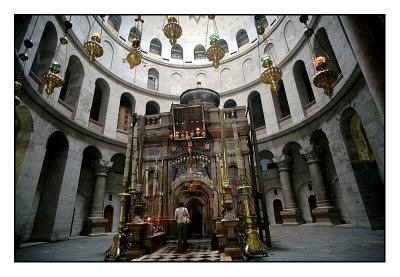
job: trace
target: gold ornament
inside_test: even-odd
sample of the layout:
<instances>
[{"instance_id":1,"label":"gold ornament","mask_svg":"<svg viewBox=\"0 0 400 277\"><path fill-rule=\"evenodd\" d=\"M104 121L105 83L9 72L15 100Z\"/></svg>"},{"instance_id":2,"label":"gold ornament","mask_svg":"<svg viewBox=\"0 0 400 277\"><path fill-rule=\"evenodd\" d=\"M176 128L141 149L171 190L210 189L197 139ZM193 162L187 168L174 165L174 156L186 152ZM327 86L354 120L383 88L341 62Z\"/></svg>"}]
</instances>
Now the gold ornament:
<instances>
[{"instance_id":1,"label":"gold ornament","mask_svg":"<svg viewBox=\"0 0 400 277\"><path fill-rule=\"evenodd\" d=\"M132 41L132 46L127 56L123 61L124 62L128 61L129 65L130 63L130 68L133 69L133 68L141 63L141 59L140 44L140 40L136 38L135 37Z\"/></svg>"},{"instance_id":2,"label":"gold ornament","mask_svg":"<svg viewBox=\"0 0 400 277\"><path fill-rule=\"evenodd\" d=\"M213 34L210 36L211 42L210 41L211 47L207 49L206 54L207 58L211 61L213 62L213 66L217 69L218 68L220 64L220 60L225 56L225 52L223 48L222 47L218 45L218 39L219 39L218 35L214 34Z\"/></svg>"},{"instance_id":3,"label":"gold ornament","mask_svg":"<svg viewBox=\"0 0 400 277\"><path fill-rule=\"evenodd\" d=\"M89 55L89 60L92 64L94 62L97 57L101 57L103 54L103 49L101 45L100 46L101 38L100 34L96 33L94 33L90 41L88 41L84 44L84 48L85 52Z\"/></svg>"},{"instance_id":4,"label":"gold ornament","mask_svg":"<svg viewBox=\"0 0 400 277\"><path fill-rule=\"evenodd\" d=\"M324 93L329 97L331 97L333 93L333 91L332 84L336 82L338 75L335 71L327 69L327 65L325 62L325 58L319 56L316 60L316 64L317 64L316 68L319 72L314 76L313 82L316 87L324 89Z\"/></svg>"},{"instance_id":5,"label":"gold ornament","mask_svg":"<svg viewBox=\"0 0 400 277\"><path fill-rule=\"evenodd\" d=\"M163 31L166 37L169 38L171 45L175 45L175 44L177 40L182 34L182 29L178 23L177 22L176 18L173 16L172 16L168 18L168 24L164 26L164 27Z\"/></svg>"},{"instance_id":6,"label":"gold ornament","mask_svg":"<svg viewBox=\"0 0 400 277\"><path fill-rule=\"evenodd\" d=\"M64 84L62 78L57 75L60 71L61 65L56 62L53 62L50 67L50 72L42 75L41 80L43 83L47 85L46 92L48 96L52 94L54 90L55 87L60 87Z\"/></svg>"},{"instance_id":7,"label":"gold ornament","mask_svg":"<svg viewBox=\"0 0 400 277\"><path fill-rule=\"evenodd\" d=\"M282 75L282 71L280 68L271 66L273 63L271 57L267 54L260 59L263 63L263 67L267 69L262 73L260 78L263 83L270 84L271 86L271 90L277 94L279 90L279 86L278 81L281 79Z\"/></svg>"}]
</instances>

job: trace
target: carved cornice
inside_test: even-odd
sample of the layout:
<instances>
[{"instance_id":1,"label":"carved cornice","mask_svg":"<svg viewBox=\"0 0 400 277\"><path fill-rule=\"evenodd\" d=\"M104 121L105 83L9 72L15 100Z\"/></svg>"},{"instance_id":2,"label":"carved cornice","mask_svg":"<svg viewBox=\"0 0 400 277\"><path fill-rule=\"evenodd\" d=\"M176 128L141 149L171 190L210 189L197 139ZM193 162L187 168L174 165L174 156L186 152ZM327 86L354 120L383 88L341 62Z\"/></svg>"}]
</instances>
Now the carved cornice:
<instances>
[{"instance_id":1,"label":"carved cornice","mask_svg":"<svg viewBox=\"0 0 400 277\"><path fill-rule=\"evenodd\" d=\"M288 157L286 155L283 155L273 158L273 162L278 166L279 171L288 170L289 170L289 168Z\"/></svg>"},{"instance_id":2,"label":"carved cornice","mask_svg":"<svg viewBox=\"0 0 400 277\"><path fill-rule=\"evenodd\" d=\"M316 146L312 145L304 149L299 149L299 153L307 158L307 162L310 163L315 163L320 162L319 153L318 149Z\"/></svg>"},{"instance_id":3,"label":"carved cornice","mask_svg":"<svg viewBox=\"0 0 400 277\"><path fill-rule=\"evenodd\" d=\"M100 159L96 161L95 166L95 176L107 176L107 171L112 167L113 163L114 162L103 160L105 159Z\"/></svg>"}]
</instances>

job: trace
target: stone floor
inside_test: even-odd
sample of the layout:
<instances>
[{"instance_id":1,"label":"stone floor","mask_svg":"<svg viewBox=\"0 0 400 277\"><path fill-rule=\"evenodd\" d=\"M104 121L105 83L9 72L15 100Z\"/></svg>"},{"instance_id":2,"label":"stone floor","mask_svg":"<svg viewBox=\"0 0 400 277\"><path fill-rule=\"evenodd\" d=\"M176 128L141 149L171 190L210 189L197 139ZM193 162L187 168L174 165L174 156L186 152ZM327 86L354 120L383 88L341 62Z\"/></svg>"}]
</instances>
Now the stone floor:
<instances>
[{"instance_id":1,"label":"stone floor","mask_svg":"<svg viewBox=\"0 0 400 277\"><path fill-rule=\"evenodd\" d=\"M317 227L307 224L294 227L285 227L278 225L270 227L272 243L268 257L253 257L252 261L272 262L283 261L347 261L351 262L372 261L385 262L385 232L337 226L333 227ZM78 237L65 241L53 243L39 243L25 244L14 252L14 261L18 262L37 261L103 261L105 251L112 243L112 233L105 236L91 237ZM143 257L143 261L158 261L162 259L169 261L207 261L211 259L215 261L221 261L219 255L211 250L209 246L197 248L192 243L188 256L175 256L174 247L170 245L149 256Z\"/></svg>"}]
</instances>

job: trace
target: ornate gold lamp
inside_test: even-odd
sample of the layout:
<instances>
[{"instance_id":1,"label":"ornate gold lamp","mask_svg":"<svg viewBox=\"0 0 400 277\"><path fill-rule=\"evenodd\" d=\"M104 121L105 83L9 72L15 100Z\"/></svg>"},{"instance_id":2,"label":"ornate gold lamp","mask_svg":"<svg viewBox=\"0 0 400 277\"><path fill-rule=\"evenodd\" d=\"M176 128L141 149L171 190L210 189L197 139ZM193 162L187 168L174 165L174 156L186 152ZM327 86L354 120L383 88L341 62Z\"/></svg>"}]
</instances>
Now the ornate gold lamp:
<instances>
[{"instance_id":1,"label":"ornate gold lamp","mask_svg":"<svg viewBox=\"0 0 400 277\"><path fill-rule=\"evenodd\" d=\"M306 30L303 35L308 39L308 44L310 51L311 56L315 63L317 72L313 79L313 84L319 88L323 88L325 94L330 98L333 94L333 89L332 85L336 82L338 75L335 71L328 69L328 65L327 65L325 57L321 56L315 58L315 52L311 44L310 38L314 32L313 28L310 28L307 23L308 19L308 15L302 15L299 17L299 21L304 24ZM314 38L319 42L317 37ZM321 42L319 43L321 47L322 48ZM323 50L328 57L325 50Z\"/></svg>"},{"instance_id":2,"label":"ornate gold lamp","mask_svg":"<svg viewBox=\"0 0 400 277\"><path fill-rule=\"evenodd\" d=\"M263 63L262 66L267 69L262 73L260 78L263 83L270 84L271 86L271 90L278 94L279 88L279 86L278 81L281 79L282 75L282 71L280 68L272 66L273 62L270 55L268 54L267 54L260 58Z\"/></svg>"},{"instance_id":3,"label":"ornate gold lamp","mask_svg":"<svg viewBox=\"0 0 400 277\"><path fill-rule=\"evenodd\" d=\"M92 36L90 41L88 41L84 44L84 48L85 52L89 55L89 60L92 64L96 59L97 57L101 57L103 54L103 49L100 43L101 41L101 35L97 33L94 33Z\"/></svg>"},{"instance_id":4,"label":"ornate gold lamp","mask_svg":"<svg viewBox=\"0 0 400 277\"><path fill-rule=\"evenodd\" d=\"M220 60L225 56L225 52L223 48L220 46L218 44L219 37L218 34L212 34L210 37L211 42L210 40L211 47L207 49L206 54L206 55L209 60L213 62L213 66L217 69L218 68L220 64Z\"/></svg>"},{"instance_id":5,"label":"ornate gold lamp","mask_svg":"<svg viewBox=\"0 0 400 277\"><path fill-rule=\"evenodd\" d=\"M124 61L122 62L126 62L126 60L129 64L131 69L133 69L133 68L141 63L141 59L140 44L141 43L139 39L135 38L132 41L132 45L130 50L126 58L122 60Z\"/></svg>"},{"instance_id":6,"label":"ornate gold lamp","mask_svg":"<svg viewBox=\"0 0 400 277\"><path fill-rule=\"evenodd\" d=\"M52 61L50 68L50 72L47 73L42 75L41 80L43 83L47 85L47 87L45 90L47 94L47 96L50 96L53 92L55 87L60 87L63 85L63 81L61 77L56 74L60 73L60 71L61 65L54 61L53 63Z\"/></svg>"},{"instance_id":7,"label":"ornate gold lamp","mask_svg":"<svg viewBox=\"0 0 400 277\"><path fill-rule=\"evenodd\" d=\"M175 45L176 41L181 37L182 33L182 29L180 25L178 24L177 19L175 16L170 16L168 19L168 24L165 25L163 29L163 31L166 37L169 38L171 45Z\"/></svg>"},{"instance_id":8,"label":"ornate gold lamp","mask_svg":"<svg viewBox=\"0 0 400 277\"><path fill-rule=\"evenodd\" d=\"M325 58L321 56L315 60L316 68L318 72L314 77L313 82L315 86L319 88L323 88L326 95L331 98L333 91L332 84L336 82L338 75L335 71L331 70L328 70L327 67L328 66L325 62Z\"/></svg>"}]
</instances>

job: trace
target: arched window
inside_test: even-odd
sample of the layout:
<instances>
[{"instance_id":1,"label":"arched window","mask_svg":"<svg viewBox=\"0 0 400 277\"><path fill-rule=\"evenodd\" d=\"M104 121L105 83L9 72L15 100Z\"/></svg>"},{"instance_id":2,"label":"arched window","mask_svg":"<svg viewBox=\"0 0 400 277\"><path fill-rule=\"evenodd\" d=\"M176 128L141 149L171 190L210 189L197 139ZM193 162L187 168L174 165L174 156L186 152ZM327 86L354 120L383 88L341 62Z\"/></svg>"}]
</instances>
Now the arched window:
<instances>
[{"instance_id":1,"label":"arched window","mask_svg":"<svg viewBox=\"0 0 400 277\"><path fill-rule=\"evenodd\" d=\"M178 44L176 44L172 46L171 51L171 58L174 59L183 60L183 52L182 47Z\"/></svg>"},{"instance_id":2,"label":"arched window","mask_svg":"<svg viewBox=\"0 0 400 277\"><path fill-rule=\"evenodd\" d=\"M156 90L157 92L158 88L159 78L159 74L157 70L153 68L150 68L148 72L148 81L147 88L152 90Z\"/></svg>"},{"instance_id":3,"label":"arched window","mask_svg":"<svg viewBox=\"0 0 400 277\"><path fill-rule=\"evenodd\" d=\"M258 129L257 128L265 126L265 121L264 116L263 109L259 92L255 91L254 91L249 94L248 99L248 101L249 109L251 105L251 113L252 113L251 117L255 121L251 123L254 124L254 128Z\"/></svg>"},{"instance_id":4,"label":"arched window","mask_svg":"<svg viewBox=\"0 0 400 277\"><path fill-rule=\"evenodd\" d=\"M232 108L237 106L236 101L232 99L228 99L224 104L224 108Z\"/></svg>"},{"instance_id":5,"label":"arched window","mask_svg":"<svg viewBox=\"0 0 400 277\"><path fill-rule=\"evenodd\" d=\"M132 95L126 92L121 95L119 111L118 118L117 128L118 130L122 130L126 132L128 132L132 121L132 115L134 111L135 101L135 100Z\"/></svg>"},{"instance_id":6,"label":"arched window","mask_svg":"<svg viewBox=\"0 0 400 277\"><path fill-rule=\"evenodd\" d=\"M199 44L200 45L197 45L194 49L194 60L198 60L207 58L206 57L206 54L204 46Z\"/></svg>"},{"instance_id":7,"label":"arched window","mask_svg":"<svg viewBox=\"0 0 400 277\"><path fill-rule=\"evenodd\" d=\"M225 52L225 56L228 55L229 55L229 51L227 42L223 39L221 39L218 41L218 45L223 48Z\"/></svg>"},{"instance_id":8,"label":"arched window","mask_svg":"<svg viewBox=\"0 0 400 277\"><path fill-rule=\"evenodd\" d=\"M103 79L97 79L95 85L95 90L92 102L92 104L90 112L90 118L92 122L99 124L104 127L105 119L106 119L108 102L109 98L110 88L107 82Z\"/></svg>"},{"instance_id":9,"label":"arched window","mask_svg":"<svg viewBox=\"0 0 400 277\"><path fill-rule=\"evenodd\" d=\"M269 26L266 18L265 15L255 15L254 17L255 23L255 27L258 28L260 26L267 28Z\"/></svg>"},{"instance_id":10,"label":"arched window","mask_svg":"<svg viewBox=\"0 0 400 277\"><path fill-rule=\"evenodd\" d=\"M64 82L60 92L59 99L63 101L64 103L68 105L71 110L73 116L76 112L76 108L81 90L82 83L84 78L84 69L81 61L76 56L72 55L69 60L64 79Z\"/></svg>"},{"instance_id":11,"label":"arched window","mask_svg":"<svg viewBox=\"0 0 400 277\"><path fill-rule=\"evenodd\" d=\"M278 80L280 81L278 83L280 87L278 93L278 97L274 92L270 92L273 93L273 99L276 113L278 120L290 115L290 110L286 95L285 88L282 80Z\"/></svg>"},{"instance_id":12,"label":"arched window","mask_svg":"<svg viewBox=\"0 0 400 277\"><path fill-rule=\"evenodd\" d=\"M326 62L328 65L328 69L336 71L339 75L341 73L341 69L340 68L328 37L325 29L323 28L319 28L315 34L313 47L314 47L315 56L317 57L322 56L326 58Z\"/></svg>"},{"instance_id":13,"label":"arched window","mask_svg":"<svg viewBox=\"0 0 400 277\"><path fill-rule=\"evenodd\" d=\"M304 62L302 60L298 60L294 65L293 69L293 73L296 85L298 91L302 106L304 107L315 99L312 89L310 81L306 70Z\"/></svg>"},{"instance_id":14,"label":"arched window","mask_svg":"<svg viewBox=\"0 0 400 277\"><path fill-rule=\"evenodd\" d=\"M158 104L154 101L149 101L148 103L147 101L145 115L148 115L159 114L160 110L160 108Z\"/></svg>"},{"instance_id":15,"label":"arched window","mask_svg":"<svg viewBox=\"0 0 400 277\"><path fill-rule=\"evenodd\" d=\"M123 175L124 174L125 156L125 155L121 153L117 153L111 157L111 161L113 162L112 168L110 170L111 173Z\"/></svg>"},{"instance_id":16,"label":"arched window","mask_svg":"<svg viewBox=\"0 0 400 277\"><path fill-rule=\"evenodd\" d=\"M30 70L39 80L43 74L49 71L49 67L51 63L54 56L57 45L57 33L53 23L47 22L45 27L36 53ZM61 64L60 61L57 62ZM42 87L45 86L41 84Z\"/></svg>"},{"instance_id":17,"label":"arched window","mask_svg":"<svg viewBox=\"0 0 400 277\"><path fill-rule=\"evenodd\" d=\"M237 32L236 36L236 40L238 47L239 48L243 46L248 43L249 43L249 39L246 31L242 29L241 29Z\"/></svg>"},{"instance_id":18,"label":"arched window","mask_svg":"<svg viewBox=\"0 0 400 277\"><path fill-rule=\"evenodd\" d=\"M263 171L267 171L268 169L272 169L277 168L277 166L273 161L274 156L273 153L267 150L263 150L259 152L259 157L262 170Z\"/></svg>"},{"instance_id":19,"label":"arched window","mask_svg":"<svg viewBox=\"0 0 400 277\"><path fill-rule=\"evenodd\" d=\"M111 15L108 17L107 24L111 27L118 33L121 25L121 16L115 15Z\"/></svg>"},{"instance_id":20,"label":"arched window","mask_svg":"<svg viewBox=\"0 0 400 277\"><path fill-rule=\"evenodd\" d=\"M132 27L130 30L128 38L128 42L132 43L132 41L135 37L136 38L140 40L141 40L141 35L142 37L141 31L136 27Z\"/></svg>"},{"instance_id":21,"label":"arched window","mask_svg":"<svg viewBox=\"0 0 400 277\"><path fill-rule=\"evenodd\" d=\"M305 162L303 156L300 154L299 149L301 149L301 145L296 142L292 141L286 144L283 149L282 154L288 156L288 162L293 165L296 164L304 163Z\"/></svg>"},{"instance_id":22,"label":"arched window","mask_svg":"<svg viewBox=\"0 0 400 277\"><path fill-rule=\"evenodd\" d=\"M156 38L155 38L151 40L150 45L150 50L149 48L150 53L154 53L153 54L161 56L162 50L162 45L160 40Z\"/></svg>"}]
</instances>

